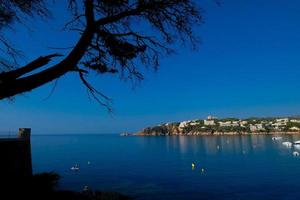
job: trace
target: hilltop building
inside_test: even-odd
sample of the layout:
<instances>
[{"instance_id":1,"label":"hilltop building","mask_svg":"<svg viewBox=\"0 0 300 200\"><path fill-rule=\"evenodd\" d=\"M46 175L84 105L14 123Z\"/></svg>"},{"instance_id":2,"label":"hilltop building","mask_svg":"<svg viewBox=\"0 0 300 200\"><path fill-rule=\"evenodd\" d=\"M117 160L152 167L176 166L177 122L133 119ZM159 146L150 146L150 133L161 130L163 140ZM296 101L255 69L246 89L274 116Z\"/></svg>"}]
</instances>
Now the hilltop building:
<instances>
[{"instance_id":1,"label":"hilltop building","mask_svg":"<svg viewBox=\"0 0 300 200\"><path fill-rule=\"evenodd\" d=\"M279 118L281 119L276 119L276 123L274 124L277 124L279 126L285 126L289 121L289 119L287 118Z\"/></svg>"},{"instance_id":2,"label":"hilltop building","mask_svg":"<svg viewBox=\"0 0 300 200\"><path fill-rule=\"evenodd\" d=\"M178 127L180 128L184 128L184 127L188 126L188 124L192 121L184 121L180 123Z\"/></svg>"},{"instance_id":3,"label":"hilltop building","mask_svg":"<svg viewBox=\"0 0 300 200\"><path fill-rule=\"evenodd\" d=\"M240 123L239 123L241 127L247 127L245 126L249 123L246 121L240 121Z\"/></svg>"},{"instance_id":4,"label":"hilltop building","mask_svg":"<svg viewBox=\"0 0 300 200\"><path fill-rule=\"evenodd\" d=\"M207 118L207 120L213 120L217 119L217 117L209 115Z\"/></svg>"},{"instance_id":5,"label":"hilltop building","mask_svg":"<svg viewBox=\"0 0 300 200\"><path fill-rule=\"evenodd\" d=\"M300 128L296 127L291 127L290 130L295 131L300 131Z\"/></svg>"},{"instance_id":6,"label":"hilltop building","mask_svg":"<svg viewBox=\"0 0 300 200\"><path fill-rule=\"evenodd\" d=\"M215 125L215 122L212 118L211 120L207 119L208 120L204 120L204 125L208 126L212 126Z\"/></svg>"},{"instance_id":7,"label":"hilltop building","mask_svg":"<svg viewBox=\"0 0 300 200\"><path fill-rule=\"evenodd\" d=\"M291 119L290 122L296 123L300 123L300 120L298 119Z\"/></svg>"},{"instance_id":8,"label":"hilltop building","mask_svg":"<svg viewBox=\"0 0 300 200\"><path fill-rule=\"evenodd\" d=\"M231 126L231 121L228 121L224 122L218 122L220 126L225 127Z\"/></svg>"},{"instance_id":9,"label":"hilltop building","mask_svg":"<svg viewBox=\"0 0 300 200\"><path fill-rule=\"evenodd\" d=\"M255 125L251 124L250 125L250 130L251 132L264 131L265 129L263 126L263 124L253 124Z\"/></svg>"},{"instance_id":10,"label":"hilltop building","mask_svg":"<svg viewBox=\"0 0 300 200\"><path fill-rule=\"evenodd\" d=\"M209 115L205 121L204 119L204 125L208 126L212 126L216 125L215 120L216 119L218 118L210 115Z\"/></svg>"},{"instance_id":11,"label":"hilltop building","mask_svg":"<svg viewBox=\"0 0 300 200\"><path fill-rule=\"evenodd\" d=\"M188 125L194 126L199 124L199 122L193 121L195 122L192 122Z\"/></svg>"}]
</instances>

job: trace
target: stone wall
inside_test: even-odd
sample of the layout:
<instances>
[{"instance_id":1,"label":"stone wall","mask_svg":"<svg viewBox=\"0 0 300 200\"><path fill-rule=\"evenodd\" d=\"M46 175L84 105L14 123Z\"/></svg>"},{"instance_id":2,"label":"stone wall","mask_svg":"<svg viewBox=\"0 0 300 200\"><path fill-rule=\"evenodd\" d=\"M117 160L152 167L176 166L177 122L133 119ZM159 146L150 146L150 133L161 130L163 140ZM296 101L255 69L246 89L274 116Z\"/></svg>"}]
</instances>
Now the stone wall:
<instances>
[{"instance_id":1,"label":"stone wall","mask_svg":"<svg viewBox=\"0 0 300 200\"><path fill-rule=\"evenodd\" d=\"M31 150L31 146L30 139L31 129L25 128L19 128L19 134L17 138L4 138L0 139L0 160L1 158L0 167L0 179L4 179L7 178L12 179L16 178L17 179L31 176L32 174Z\"/></svg>"}]
</instances>

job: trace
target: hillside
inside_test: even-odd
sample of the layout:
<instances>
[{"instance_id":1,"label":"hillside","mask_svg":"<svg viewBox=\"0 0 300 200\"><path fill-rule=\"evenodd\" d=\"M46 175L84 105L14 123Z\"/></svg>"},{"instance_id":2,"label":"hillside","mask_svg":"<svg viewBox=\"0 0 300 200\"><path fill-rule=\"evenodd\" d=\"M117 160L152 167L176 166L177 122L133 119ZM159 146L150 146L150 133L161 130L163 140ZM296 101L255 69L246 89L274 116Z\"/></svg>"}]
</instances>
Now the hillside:
<instances>
[{"instance_id":1,"label":"hillside","mask_svg":"<svg viewBox=\"0 0 300 200\"><path fill-rule=\"evenodd\" d=\"M216 117L208 116L207 119L198 119L179 122L166 123L146 128L141 131L136 135L208 135L213 134L217 135L226 134L257 134L280 133L300 133L300 117L290 117L278 118L274 117L264 118L258 118L256 117L244 119L232 118L227 118L219 119Z\"/></svg>"}]
</instances>

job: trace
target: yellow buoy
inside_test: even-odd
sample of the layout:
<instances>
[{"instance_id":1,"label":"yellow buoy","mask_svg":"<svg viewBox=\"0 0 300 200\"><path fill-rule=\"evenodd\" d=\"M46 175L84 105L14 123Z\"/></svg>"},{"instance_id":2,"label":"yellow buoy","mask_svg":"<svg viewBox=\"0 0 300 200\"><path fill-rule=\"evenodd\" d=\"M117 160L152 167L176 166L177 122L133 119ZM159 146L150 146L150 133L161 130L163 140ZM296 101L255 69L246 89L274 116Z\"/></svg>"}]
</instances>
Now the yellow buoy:
<instances>
[{"instance_id":1,"label":"yellow buoy","mask_svg":"<svg viewBox=\"0 0 300 200\"><path fill-rule=\"evenodd\" d=\"M195 163L192 163L192 170L194 170L196 166Z\"/></svg>"}]
</instances>

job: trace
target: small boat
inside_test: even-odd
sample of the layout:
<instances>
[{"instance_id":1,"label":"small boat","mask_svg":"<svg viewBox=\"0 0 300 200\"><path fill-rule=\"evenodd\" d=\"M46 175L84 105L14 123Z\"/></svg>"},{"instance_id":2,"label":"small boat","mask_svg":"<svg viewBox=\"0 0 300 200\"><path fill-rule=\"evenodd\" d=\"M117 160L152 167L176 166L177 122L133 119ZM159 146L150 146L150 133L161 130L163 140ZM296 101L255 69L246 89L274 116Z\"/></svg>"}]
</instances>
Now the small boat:
<instances>
[{"instance_id":1,"label":"small boat","mask_svg":"<svg viewBox=\"0 0 300 200\"><path fill-rule=\"evenodd\" d=\"M130 136L130 134L126 132L122 133L121 132L120 136Z\"/></svg>"},{"instance_id":2,"label":"small boat","mask_svg":"<svg viewBox=\"0 0 300 200\"><path fill-rule=\"evenodd\" d=\"M276 137L272 137L272 139L273 141L282 140L282 137L278 136L274 136Z\"/></svg>"},{"instance_id":3,"label":"small boat","mask_svg":"<svg viewBox=\"0 0 300 200\"><path fill-rule=\"evenodd\" d=\"M73 171L77 171L81 168L78 167L80 166L76 164L77 165L72 166L70 169Z\"/></svg>"},{"instance_id":4,"label":"small boat","mask_svg":"<svg viewBox=\"0 0 300 200\"><path fill-rule=\"evenodd\" d=\"M294 145L300 145L300 140L296 141L294 141Z\"/></svg>"},{"instance_id":5,"label":"small boat","mask_svg":"<svg viewBox=\"0 0 300 200\"><path fill-rule=\"evenodd\" d=\"M190 164L192 165L192 169L193 171L196 167L196 164L194 163Z\"/></svg>"},{"instance_id":6,"label":"small boat","mask_svg":"<svg viewBox=\"0 0 300 200\"><path fill-rule=\"evenodd\" d=\"M287 147L292 147L292 143L287 141L285 142L284 142L281 144Z\"/></svg>"},{"instance_id":7,"label":"small boat","mask_svg":"<svg viewBox=\"0 0 300 200\"><path fill-rule=\"evenodd\" d=\"M295 151L293 152L293 156L299 156L299 152Z\"/></svg>"},{"instance_id":8,"label":"small boat","mask_svg":"<svg viewBox=\"0 0 300 200\"><path fill-rule=\"evenodd\" d=\"M293 147L299 150L300 148L300 141L298 140L299 141L295 141L293 145L295 146Z\"/></svg>"}]
</instances>

